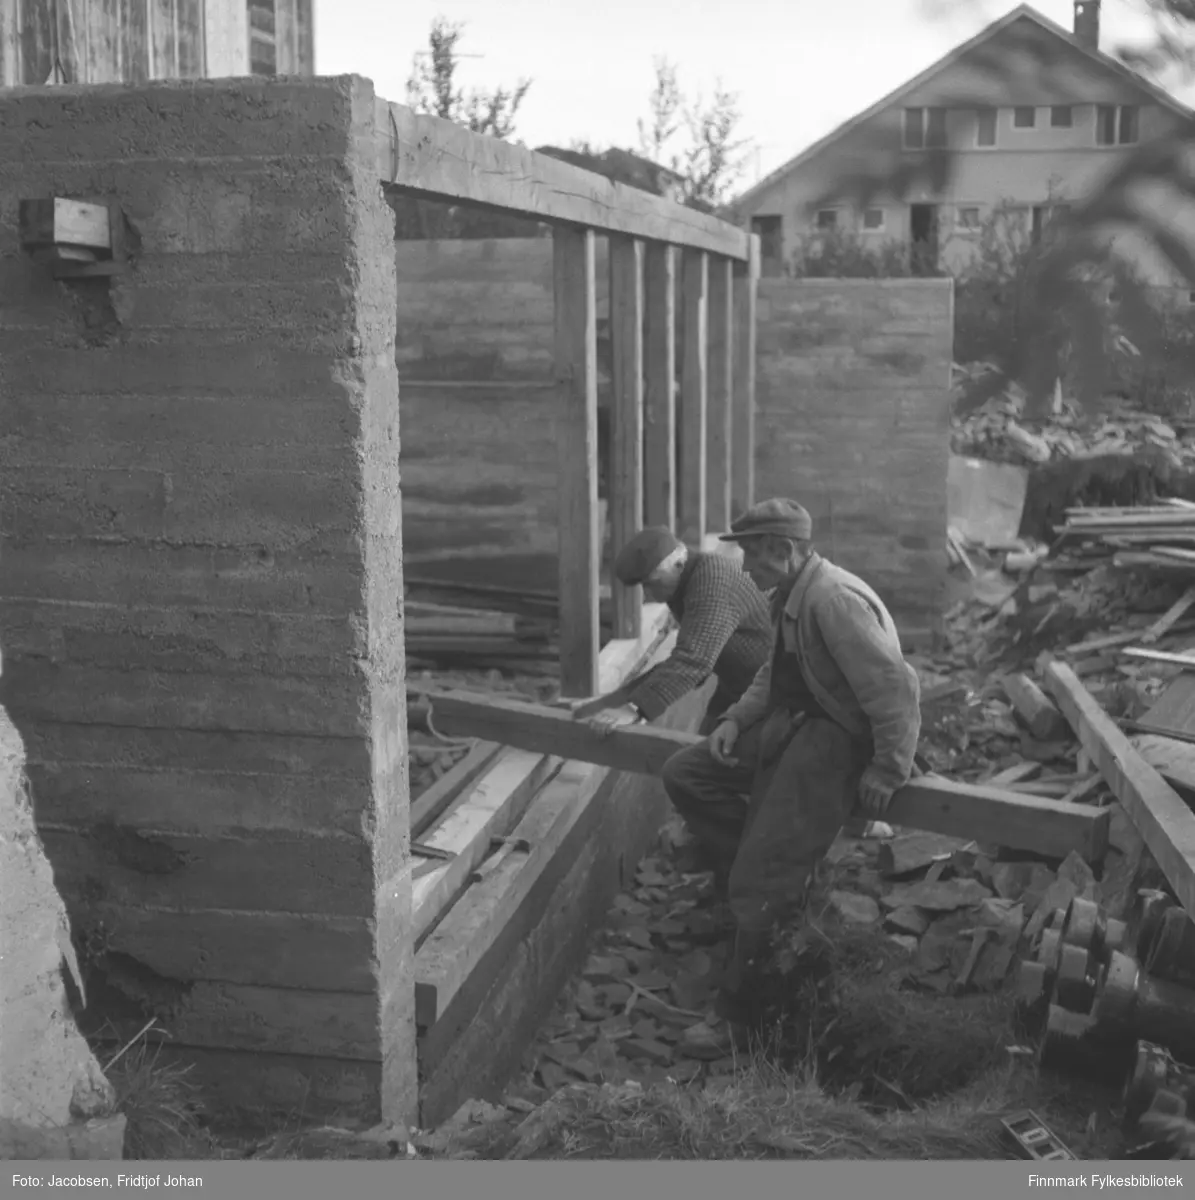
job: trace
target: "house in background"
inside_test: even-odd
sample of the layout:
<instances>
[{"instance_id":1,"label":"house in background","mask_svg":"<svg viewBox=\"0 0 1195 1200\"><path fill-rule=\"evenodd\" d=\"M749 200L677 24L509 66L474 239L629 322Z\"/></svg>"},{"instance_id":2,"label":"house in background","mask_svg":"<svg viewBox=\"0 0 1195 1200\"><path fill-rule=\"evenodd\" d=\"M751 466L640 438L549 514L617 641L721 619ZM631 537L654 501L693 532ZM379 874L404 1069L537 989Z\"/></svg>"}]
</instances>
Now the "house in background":
<instances>
[{"instance_id":1,"label":"house in background","mask_svg":"<svg viewBox=\"0 0 1195 1200\"><path fill-rule=\"evenodd\" d=\"M140 83L150 79L177 79L261 75L314 75L313 0L61 0L0 0L0 87L57 83Z\"/></svg>"},{"instance_id":2,"label":"house in background","mask_svg":"<svg viewBox=\"0 0 1195 1200\"><path fill-rule=\"evenodd\" d=\"M1039 234L1054 209L1090 192L1140 143L1167 132L1193 115L1185 106L1099 49L1100 0L1075 0L1073 33L1022 4L913 79L811 146L752 187L731 205L734 215L761 236L765 274L783 274L801 240L830 229L849 231L878 246L895 240L907 249L914 272L959 267L974 250L982 227L994 208L1002 208L1031 235ZM893 178L917 156L948 154L949 174L939 191L920 180L903 189L875 196L864 209L835 191L861 169ZM1191 287L1143 248L1130 251L1150 283L1166 288Z\"/></svg>"}]
</instances>

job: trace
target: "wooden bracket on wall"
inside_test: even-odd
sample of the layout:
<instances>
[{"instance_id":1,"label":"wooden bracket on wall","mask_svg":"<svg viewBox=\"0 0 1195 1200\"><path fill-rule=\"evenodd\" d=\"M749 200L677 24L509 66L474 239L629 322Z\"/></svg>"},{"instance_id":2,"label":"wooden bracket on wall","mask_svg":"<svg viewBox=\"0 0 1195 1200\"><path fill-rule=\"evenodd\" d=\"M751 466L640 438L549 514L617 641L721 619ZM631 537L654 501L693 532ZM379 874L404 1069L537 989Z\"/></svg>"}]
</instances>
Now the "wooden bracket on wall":
<instances>
[{"instance_id":1,"label":"wooden bracket on wall","mask_svg":"<svg viewBox=\"0 0 1195 1200\"><path fill-rule=\"evenodd\" d=\"M47 199L25 199L19 203L19 229L21 246L35 261L49 264L56 279L103 278L121 274L127 268L119 236L123 223L121 212L111 205L55 197Z\"/></svg>"}]
</instances>

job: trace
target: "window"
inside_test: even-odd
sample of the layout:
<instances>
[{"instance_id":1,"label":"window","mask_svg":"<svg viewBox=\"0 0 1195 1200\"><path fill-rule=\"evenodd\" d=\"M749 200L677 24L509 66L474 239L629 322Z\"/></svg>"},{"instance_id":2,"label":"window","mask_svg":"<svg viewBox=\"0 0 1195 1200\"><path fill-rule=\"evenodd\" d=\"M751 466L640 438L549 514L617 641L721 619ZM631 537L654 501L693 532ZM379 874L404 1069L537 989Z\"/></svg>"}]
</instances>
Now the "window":
<instances>
[{"instance_id":1,"label":"window","mask_svg":"<svg viewBox=\"0 0 1195 1200\"><path fill-rule=\"evenodd\" d=\"M866 231L875 232L883 230L885 222L884 219L884 210L881 208L867 208L863 214L863 229Z\"/></svg>"},{"instance_id":2,"label":"window","mask_svg":"<svg viewBox=\"0 0 1195 1200\"><path fill-rule=\"evenodd\" d=\"M816 227L820 230L833 230L837 228L838 222L838 210L830 208L819 210L816 215Z\"/></svg>"},{"instance_id":3,"label":"window","mask_svg":"<svg viewBox=\"0 0 1195 1200\"><path fill-rule=\"evenodd\" d=\"M1032 106L1018 106L1014 108L1014 119L1013 123L1015 128L1021 128L1030 129L1035 127L1036 123L1036 108Z\"/></svg>"},{"instance_id":4,"label":"window","mask_svg":"<svg viewBox=\"0 0 1195 1200\"><path fill-rule=\"evenodd\" d=\"M976 205L958 208L956 223L958 229L962 231L978 231L981 224L980 210Z\"/></svg>"},{"instance_id":5,"label":"window","mask_svg":"<svg viewBox=\"0 0 1195 1200\"><path fill-rule=\"evenodd\" d=\"M1052 127L1061 128L1070 128L1073 124L1072 106L1066 105L1064 106L1052 106L1051 113L1050 123Z\"/></svg>"},{"instance_id":6,"label":"window","mask_svg":"<svg viewBox=\"0 0 1195 1200\"><path fill-rule=\"evenodd\" d=\"M993 108L978 109L976 113L977 123L977 131L976 144L980 147L991 147L996 145L997 110Z\"/></svg>"},{"instance_id":7,"label":"window","mask_svg":"<svg viewBox=\"0 0 1195 1200\"><path fill-rule=\"evenodd\" d=\"M1101 146L1124 145L1137 143L1139 135L1139 109L1135 106L1098 105L1096 111L1096 144Z\"/></svg>"},{"instance_id":8,"label":"window","mask_svg":"<svg viewBox=\"0 0 1195 1200\"><path fill-rule=\"evenodd\" d=\"M904 146L908 149L941 148L946 146L946 108L911 108L904 111Z\"/></svg>"},{"instance_id":9,"label":"window","mask_svg":"<svg viewBox=\"0 0 1195 1200\"><path fill-rule=\"evenodd\" d=\"M780 261L783 257L783 227L781 215L766 214L751 217L751 231L760 236L761 271L769 275L779 269Z\"/></svg>"}]
</instances>

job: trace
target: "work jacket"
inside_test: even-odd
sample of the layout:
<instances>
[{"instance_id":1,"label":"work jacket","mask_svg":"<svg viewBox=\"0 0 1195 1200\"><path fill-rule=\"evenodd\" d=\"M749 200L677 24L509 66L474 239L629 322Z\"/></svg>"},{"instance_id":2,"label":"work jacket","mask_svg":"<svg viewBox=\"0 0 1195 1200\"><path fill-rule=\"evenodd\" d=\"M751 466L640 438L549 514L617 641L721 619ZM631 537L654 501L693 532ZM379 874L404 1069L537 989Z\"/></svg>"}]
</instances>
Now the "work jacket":
<instances>
[{"instance_id":1,"label":"work jacket","mask_svg":"<svg viewBox=\"0 0 1195 1200\"><path fill-rule=\"evenodd\" d=\"M891 787L900 787L910 778L920 733L920 685L916 672L904 659L895 624L877 594L860 578L813 553L802 567L781 612L775 633L787 652L795 656L807 687L828 716L849 732L872 742L872 770ZM768 659L740 700L726 710L725 719L733 719L741 730L766 717L772 704L772 658Z\"/></svg>"}]
</instances>

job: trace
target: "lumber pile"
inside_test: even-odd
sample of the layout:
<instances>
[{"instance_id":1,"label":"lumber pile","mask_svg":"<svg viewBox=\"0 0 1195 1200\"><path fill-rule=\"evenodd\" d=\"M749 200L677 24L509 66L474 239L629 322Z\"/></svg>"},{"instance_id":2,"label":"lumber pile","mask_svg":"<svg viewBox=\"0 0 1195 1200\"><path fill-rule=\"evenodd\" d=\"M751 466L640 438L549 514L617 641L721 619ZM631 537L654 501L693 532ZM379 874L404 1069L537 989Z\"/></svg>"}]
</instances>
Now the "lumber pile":
<instances>
[{"instance_id":1,"label":"lumber pile","mask_svg":"<svg viewBox=\"0 0 1195 1200\"><path fill-rule=\"evenodd\" d=\"M1135 569L1145 568L1195 576L1195 503L1179 500L1168 500L1158 505L1127 508L1074 507L1067 510L1065 523L1056 529L1060 543L1077 555L1085 555L1088 562L1110 561L1114 566Z\"/></svg>"},{"instance_id":2,"label":"lumber pile","mask_svg":"<svg viewBox=\"0 0 1195 1200\"><path fill-rule=\"evenodd\" d=\"M408 660L415 668L469 666L479 669L488 668L538 672L555 670L559 657L554 635L555 622L540 612L523 613L485 608L473 608L409 599L404 602L405 641Z\"/></svg>"}]
</instances>

